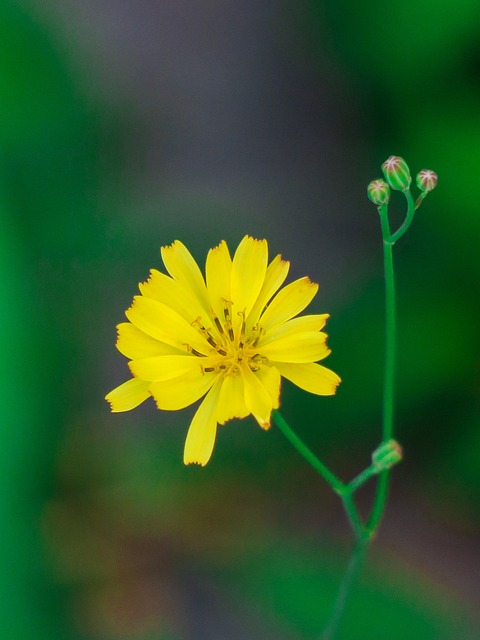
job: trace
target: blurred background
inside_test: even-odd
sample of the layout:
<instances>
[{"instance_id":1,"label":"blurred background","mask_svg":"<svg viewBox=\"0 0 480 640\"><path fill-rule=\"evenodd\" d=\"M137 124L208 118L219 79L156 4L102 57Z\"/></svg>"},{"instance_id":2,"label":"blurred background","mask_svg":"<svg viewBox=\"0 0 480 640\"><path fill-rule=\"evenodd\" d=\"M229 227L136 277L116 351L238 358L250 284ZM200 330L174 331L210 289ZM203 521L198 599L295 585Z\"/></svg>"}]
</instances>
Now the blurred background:
<instances>
[{"instance_id":1,"label":"blurred background","mask_svg":"<svg viewBox=\"0 0 480 640\"><path fill-rule=\"evenodd\" d=\"M284 383L282 411L303 439L345 480L366 467L380 436L383 348L383 271L378 214L366 197L366 183L380 176L380 165L391 153L405 157L413 173L428 167L439 173L439 187L423 204L408 235L396 246L399 317L397 434L406 458L394 471L390 500L382 528L351 598L339 636L342 640L443 640L480 638L480 348L479 341L480 139L480 10L477 0L401 0L380 11L376 0L223 1L207 0L0 0L0 341L5 363L1 383L0 632L1 639L118 640L315 639L319 636L347 562L352 538L338 500L274 428L265 434L250 419L228 423L220 432L213 458L205 469L182 466L184 439L194 408L171 414L157 411L152 401L130 413L112 415L103 399L106 392L129 377L126 361L115 349L116 326L151 267L161 268L159 248L179 237L202 265L208 249L225 238L233 248L245 233L268 240L272 252L292 261L291 278L308 275L322 286L311 310L331 313L328 329L332 354L326 363L344 379L336 397L319 399ZM359 494L362 507L369 509L371 487Z\"/></svg>"}]
</instances>

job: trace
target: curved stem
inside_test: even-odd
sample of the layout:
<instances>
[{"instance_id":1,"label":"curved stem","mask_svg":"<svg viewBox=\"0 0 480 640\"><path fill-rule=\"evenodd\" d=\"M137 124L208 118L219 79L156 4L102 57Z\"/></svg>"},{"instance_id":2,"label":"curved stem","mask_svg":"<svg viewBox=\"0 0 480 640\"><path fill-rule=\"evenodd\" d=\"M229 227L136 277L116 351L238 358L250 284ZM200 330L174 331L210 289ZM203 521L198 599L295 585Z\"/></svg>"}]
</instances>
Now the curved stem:
<instances>
[{"instance_id":1,"label":"curved stem","mask_svg":"<svg viewBox=\"0 0 480 640\"><path fill-rule=\"evenodd\" d=\"M393 245L397 240L403 236L408 229L411 224L412 223L415 211L418 207L414 201L412 196L409 190L403 192L406 198L408 207L406 217L404 222L398 230L394 234L390 235L390 231L388 236L389 243ZM384 242L387 237L384 234Z\"/></svg>"}]
</instances>

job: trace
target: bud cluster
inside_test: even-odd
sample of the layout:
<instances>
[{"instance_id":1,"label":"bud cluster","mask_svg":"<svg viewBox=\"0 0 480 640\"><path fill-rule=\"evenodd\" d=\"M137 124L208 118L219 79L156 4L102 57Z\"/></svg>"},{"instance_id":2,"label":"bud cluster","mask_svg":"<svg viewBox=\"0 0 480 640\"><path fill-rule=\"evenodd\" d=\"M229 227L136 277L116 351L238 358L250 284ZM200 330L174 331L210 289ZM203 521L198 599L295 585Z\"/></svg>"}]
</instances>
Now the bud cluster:
<instances>
[{"instance_id":1,"label":"bud cluster","mask_svg":"<svg viewBox=\"0 0 480 640\"><path fill-rule=\"evenodd\" d=\"M391 155L381 166L384 178L371 181L367 188L367 194L369 198L375 205L380 206L388 204L390 197L391 189L401 191L405 193L409 192L412 180L409 167L403 158ZM420 196L415 204L416 209L428 193L436 187L438 182L438 176L433 170L425 169L416 174L416 184L421 192Z\"/></svg>"}]
</instances>

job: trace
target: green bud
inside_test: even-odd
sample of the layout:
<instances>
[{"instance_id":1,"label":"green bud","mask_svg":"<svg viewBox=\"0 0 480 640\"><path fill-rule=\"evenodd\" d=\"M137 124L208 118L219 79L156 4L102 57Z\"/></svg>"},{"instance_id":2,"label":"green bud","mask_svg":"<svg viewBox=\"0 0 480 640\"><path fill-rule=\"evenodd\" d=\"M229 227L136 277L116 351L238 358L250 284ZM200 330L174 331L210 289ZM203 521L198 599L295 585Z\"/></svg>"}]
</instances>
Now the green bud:
<instances>
[{"instance_id":1,"label":"green bud","mask_svg":"<svg viewBox=\"0 0 480 640\"><path fill-rule=\"evenodd\" d=\"M370 183L367 188L367 193L370 200L376 205L381 205L388 204L390 197L390 189L387 183L380 179L378 179L371 182Z\"/></svg>"},{"instance_id":2,"label":"green bud","mask_svg":"<svg viewBox=\"0 0 480 640\"><path fill-rule=\"evenodd\" d=\"M403 454L402 448L395 440L391 439L381 444L372 454L372 462L377 471L380 472L389 469L402 460Z\"/></svg>"},{"instance_id":3,"label":"green bud","mask_svg":"<svg viewBox=\"0 0 480 640\"><path fill-rule=\"evenodd\" d=\"M410 170L403 158L396 156L390 156L381 166L385 179L392 189L397 190L405 191L409 189L411 182Z\"/></svg>"},{"instance_id":4,"label":"green bud","mask_svg":"<svg viewBox=\"0 0 480 640\"><path fill-rule=\"evenodd\" d=\"M426 193L432 191L437 185L438 181L438 177L436 173L431 170L426 169L419 172L416 177L416 182L417 186L421 191Z\"/></svg>"}]
</instances>

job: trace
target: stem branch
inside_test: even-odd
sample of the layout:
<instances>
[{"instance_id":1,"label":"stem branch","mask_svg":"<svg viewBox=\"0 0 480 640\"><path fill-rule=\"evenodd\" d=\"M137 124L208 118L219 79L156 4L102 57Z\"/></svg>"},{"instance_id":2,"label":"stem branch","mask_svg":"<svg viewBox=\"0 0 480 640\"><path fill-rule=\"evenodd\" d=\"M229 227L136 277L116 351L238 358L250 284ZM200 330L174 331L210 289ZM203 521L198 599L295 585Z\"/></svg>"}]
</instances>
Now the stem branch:
<instances>
[{"instance_id":1,"label":"stem branch","mask_svg":"<svg viewBox=\"0 0 480 640\"><path fill-rule=\"evenodd\" d=\"M345 484L332 472L317 457L302 441L291 428L278 410L271 413L275 423L289 441L312 467L319 473L340 497L349 522L357 540L364 539L366 531L364 523L362 521L353 499L353 492L349 484Z\"/></svg>"},{"instance_id":2,"label":"stem branch","mask_svg":"<svg viewBox=\"0 0 480 640\"><path fill-rule=\"evenodd\" d=\"M379 473L372 509L366 524L364 524L354 501L354 493L366 482L379 472L375 462L348 483L344 483L321 462L293 431L279 412L276 410L271 413L274 422L290 442L304 458L324 479L340 497L349 522L355 535L356 541L344 576L338 591L332 613L322 636L322 640L332 640L337 632L354 579L361 565L367 546L376 533L385 509L388 492L390 476L389 469L385 469ZM395 287L393 260L393 245L407 230L412 222L415 211L415 204L409 190L403 192L407 200L408 208L404 223L395 233L391 235L387 204L377 207L380 215L383 244L385 284L385 356L383 398L382 443L388 443L393 437L394 393L394 381L396 354L396 320Z\"/></svg>"},{"instance_id":3,"label":"stem branch","mask_svg":"<svg viewBox=\"0 0 480 640\"><path fill-rule=\"evenodd\" d=\"M388 238L389 243L393 245L396 241L402 237L408 229L412 223L415 211L418 207L414 201L409 189L403 192L406 198L408 207L406 216L405 220L401 226L394 234L390 235L390 231L388 236L383 235L384 241ZM385 208L385 212L387 206L383 205Z\"/></svg>"},{"instance_id":4,"label":"stem branch","mask_svg":"<svg viewBox=\"0 0 480 640\"><path fill-rule=\"evenodd\" d=\"M370 465L353 479L349 482L348 487L351 494L355 493L356 491L372 477L378 474L378 469L374 465Z\"/></svg>"}]
</instances>

